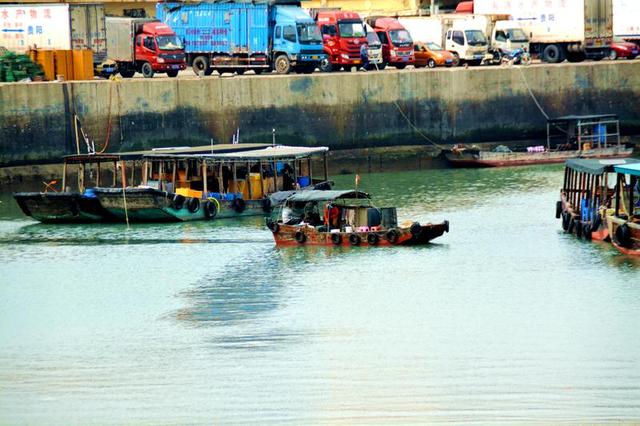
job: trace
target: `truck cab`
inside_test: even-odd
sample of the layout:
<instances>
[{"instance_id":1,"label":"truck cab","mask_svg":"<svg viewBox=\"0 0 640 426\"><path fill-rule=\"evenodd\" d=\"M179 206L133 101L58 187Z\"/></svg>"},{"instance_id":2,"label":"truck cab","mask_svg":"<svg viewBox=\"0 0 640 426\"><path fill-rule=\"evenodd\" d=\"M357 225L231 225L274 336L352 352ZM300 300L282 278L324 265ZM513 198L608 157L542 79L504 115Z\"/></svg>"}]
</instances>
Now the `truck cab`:
<instances>
[{"instance_id":1,"label":"truck cab","mask_svg":"<svg viewBox=\"0 0 640 426\"><path fill-rule=\"evenodd\" d=\"M321 64L321 70L326 72L343 67L347 70L357 67L362 63L361 49L363 44L367 44L367 39L363 21L358 14L354 12L332 11L320 11L317 15L317 24L322 36L324 47L324 51L327 55L327 59Z\"/></svg>"},{"instance_id":2,"label":"truck cab","mask_svg":"<svg viewBox=\"0 0 640 426\"><path fill-rule=\"evenodd\" d=\"M286 74L292 69L301 73L312 73L327 56L324 52L321 34L314 20L304 11L300 8L295 6L274 6L271 10L272 31L271 35L272 53L271 61L276 72L280 74Z\"/></svg>"},{"instance_id":3,"label":"truck cab","mask_svg":"<svg viewBox=\"0 0 640 426\"><path fill-rule=\"evenodd\" d=\"M522 49L525 51L529 51L529 40L523 29L511 20L505 20L503 21L495 21L491 35L491 46L490 53L494 55L494 60L499 62L503 55L508 54L517 49Z\"/></svg>"},{"instance_id":4,"label":"truck cab","mask_svg":"<svg viewBox=\"0 0 640 426\"><path fill-rule=\"evenodd\" d=\"M478 65L482 63L488 51L488 42L483 30L473 26L466 25L465 21L455 22L453 27L447 30L445 38L445 49L449 51L462 62L466 62L473 65Z\"/></svg>"},{"instance_id":5,"label":"truck cab","mask_svg":"<svg viewBox=\"0 0 640 426\"><path fill-rule=\"evenodd\" d=\"M135 48L135 56L136 70L140 72L146 77L152 77L155 72L166 73L171 77L175 77L180 70L186 69L185 57L183 43L177 36L170 27L165 24L158 22L151 22L141 25L136 35ZM150 66L151 72L148 71Z\"/></svg>"},{"instance_id":6,"label":"truck cab","mask_svg":"<svg viewBox=\"0 0 640 426\"><path fill-rule=\"evenodd\" d=\"M386 64L394 66L398 69L402 69L409 65L413 65L415 61L412 37L402 24L396 18L373 18L369 20L369 24L373 27L382 44L383 59Z\"/></svg>"},{"instance_id":7,"label":"truck cab","mask_svg":"<svg viewBox=\"0 0 640 426\"><path fill-rule=\"evenodd\" d=\"M365 29L367 37L367 53L368 57L369 69L384 69L386 65L383 60L382 45L376 33L373 28L369 25L365 23Z\"/></svg>"}]
</instances>

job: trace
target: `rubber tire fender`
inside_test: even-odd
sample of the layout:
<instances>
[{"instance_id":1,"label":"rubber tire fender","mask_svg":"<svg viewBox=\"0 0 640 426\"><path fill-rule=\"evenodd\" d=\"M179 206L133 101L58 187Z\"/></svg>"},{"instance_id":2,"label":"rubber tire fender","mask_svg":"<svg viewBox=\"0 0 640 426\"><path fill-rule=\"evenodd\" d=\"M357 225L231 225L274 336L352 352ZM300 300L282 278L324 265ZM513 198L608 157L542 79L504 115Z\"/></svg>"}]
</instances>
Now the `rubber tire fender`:
<instances>
[{"instance_id":1,"label":"rubber tire fender","mask_svg":"<svg viewBox=\"0 0 640 426\"><path fill-rule=\"evenodd\" d=\"M620 246L628 249L631 245L631 234L629 226L627 224L623 224L616 229L615 234L615 238Z\"/></svg>"},{"instance_id":2,"label":"rubber tire fender","mask_svg":"<svg viewBox=\"0 0 640 426\"><path fill-rule=\"evenodd\" d=\"M411 225L410 230L411 234L415 236L416 235L420 234L421 230L422 232L422 226L417 222L415 222Z\"/></svg>"},{"instance_id":3,"label":"rubber tire fender","mask_svg":"<svg viewBox=\"0 0 640 426\"><path fill-rule=\"evenodd\" d=\"M271 231L274 234L278 233L280 229L280 227L278 223L274 221L270 221L267 225L267 226Z\"/></svg>"},{"instance_id":4,"label":"rubber tire fender","mask_svg":"<svg viewBox=\"0 0 640 426\"><path fill-rule=\"evenodd\" d=\"M190 198L187 202L187 207L190 213L196 213L200 208L200 200L197 198Z\"/></svg>"},{"instance_id":5,"label":"rubber tire fender","mask_svg":"<svg viewBox=\"0 0 640 426\"><path fill-rule=\"evenodd\" d=\"M342 242L342 237L340 233L332 233L331 236L331 241L335 246L339 246Z\"/></svg>"},{"instance_id":6,"label":"rubber tire fender","mask_svg":"<svg viewBox=\"0 0 640 426\"><path fill-rule=\"evenodd\" d=\"M236 198L233 202L233 206L234 210L238 213L242 213L246 208L246 204L243 198Z\"/></svg>"},{"instance_id":7,"label":"rubber tire fender","mask_svg":"<svg viewBox=\"0 0 640 426\"><path fill-rule=\"evenodd\" d=\"M583 236L583 226L582 221L578 220L579 219L574 219L573 221L576 234L578 238L582 238Z\"/></svg>"},{"instance_id":8,"label":"rubber tire fender","mask_svg":"<svg viewBox=\"0 0 640 426\"><path fill-rule=\"evenodd\" d=\"M361 239L359 235L354 233L353 233L349 235L349 243L353 246L357 246L361 243Z\"/></svg>"},{"instance_id":9,"label":"rubber tire fender","mask_svg":"<svg viewBox=\"0 0 640 426\"><path fill-rule=\"evenodd\" d=\"M567 232L572 234L575 228L575 220L571 217L569 217L568 226Z\"/></svg>"},{"instance_id":10,"label":"rubber tire fender","mask_svg":"<svg viewBox=\"0 0 640 426\"><path fill-rule=\"evenodd\" d=\"M367 243L372 246L374 246L378 244L379 240L379 236L375 233L369 233L367 236Z\"/></svg>"},{"instance_id":11,"label":"rubber tire fender","mask_svg":"<svg viewBox=\"0 0 640 426\"><path fill-rule=\"evenodd\" d=\"M584 222L582 225L582 234L584 239L587 240L591 240L592 238L592 231L591 224L588 222Z\"/></svg>"},{"instance_id":12,"label":"rubber tire fender","mask_svg":"<svg viewBox=\"0 0 640 426\"><path fill-rule=\"evenodd\" d=\"M218 213L218 209L217 205L213 201L209 200L204 204L204 213L206 218L210 220L214 219Z\"/></svg>"},{"instance_id":13,"label":"rubber tire fender","mask_svg":"<svg viewBox=\"0 0 640 426\"><path fill-rule=\"evenodd\" d=\"M301 231L297 231L294 236L295 240L300 244L304 244L306 242L307 238L305 234Z\"/></svg>"},{"instance_id":14,"label":"rubber tire fender","mask_svg":"<svg viewBox=\"0 0 640 426\"><path fill-rule=\"evenodd\" d=\"M560 219L562 215L562 211L563 209L562 205L562 201L557 201L556 206L556 219Z\"/></svg>"},{"instance_id":15,"label":"rubber tire fender","mask_svg":"<svg viewBox=\"0 0 640 426\"><path fill-rule=\"evenodd\" d=\"M562 212L562 227L565 232L569 232L570 223L571 219L569 213L565 211L566 212Z\"/></svg>"},{"instance_id":16,"label":"rubber tire fender","mask_svg":"<svg viewBox=\"0 0 640 426\"><path fill-rule=\"evenodd\" d=\"M175 194L171 203L171 207L175 209L176 210L180 210L184 207L186 199L184 196L179 194Z\"/></svg>"},{"instance_id":17,"label":"rubber tire fender","mask_svg":"<svg viewBox=\"0 0 640 426\"><path fill-rule=\"evenodd\" d=\"M386 232L385 237L391 244L396 244L398 240L399 236L399 235L398 231L394 229L391 229Z\"/></svg>"}]
</instances>

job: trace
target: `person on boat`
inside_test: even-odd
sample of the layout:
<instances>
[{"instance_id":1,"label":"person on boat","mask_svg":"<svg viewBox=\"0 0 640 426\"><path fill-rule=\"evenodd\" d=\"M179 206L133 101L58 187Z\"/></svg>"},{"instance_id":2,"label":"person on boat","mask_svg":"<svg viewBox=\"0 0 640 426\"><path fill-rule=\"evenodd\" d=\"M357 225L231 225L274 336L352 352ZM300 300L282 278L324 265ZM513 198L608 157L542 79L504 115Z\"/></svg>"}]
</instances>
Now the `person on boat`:
<instances>
[{"instance_id":1,"label":"person on boat","mask_svg":"<svg viewBox=\"0 0 640 426\"><path fill-rule=\"evenodd\" d=\"M317 226L321 224L320 215L319 216L318 206L316 201L311 201L313 202L309 202L305 205L304 212L304 221L309 224L313 226Z\"/></svg>"},{"instance_id":2,"label":"person on boat","mask_svg":"<svg viewBox=\"0 0 640 426\"><path fill-rule=\"evenodd\" d=\"M292 167L288 164L285 164L282 171L284 190L293 190L297 189L293 171Z\"/></svg>"},{"instance_id":3,"label":"person on boat","mask_svg":"<svg viewBox=\"0 0 640 426\"><path fill-rule=\"evenodd\" d=\"M339 207L333 204L329 203L325 206L324 215L324 222L328 229L340 229L340 211Z\"/></svg>"},{"instance_id":4,"label":"person on boat","mask_svg":"<svg viewBox=\"0 0 640 426\"><path fill-rule=\"evenodd\" d=\"M288 203L286 203L283 208L282 215L282 220L284 224L290 225L294 225L299 224L302 220L302 216L296 212L296 210Z\"/></svg>"}]
</instances>

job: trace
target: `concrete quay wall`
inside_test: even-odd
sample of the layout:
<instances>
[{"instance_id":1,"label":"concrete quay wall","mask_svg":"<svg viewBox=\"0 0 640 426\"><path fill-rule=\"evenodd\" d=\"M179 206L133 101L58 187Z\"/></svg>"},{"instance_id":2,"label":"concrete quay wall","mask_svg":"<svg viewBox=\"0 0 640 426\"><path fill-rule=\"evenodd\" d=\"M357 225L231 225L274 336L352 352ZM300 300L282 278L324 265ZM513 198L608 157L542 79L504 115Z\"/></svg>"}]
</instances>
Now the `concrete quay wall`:
<instances>
[{"instance_id":1,"label":"concrete quay wall","mask_svg":"<svg viewBox=\"0 0 640 426\"><path fill-rule=\"evenodd\" d=\"M608 62L520 67L493 67L348 73L278 76L164 78L111 81L0 84L0 166L57 161L61 155L75 153L73 115L77 114L85 131L100 150L108 142L107 151L116 152L163 146L180 146L230 141L239 127L242 142L270 142L274 127L280 144L329 145L333 150L403 145L429 145L427 138L440 144L543 139L547 122L527 90L527 84L548 115L615 113L620 115L624 134L640 134L640 61Z\"/></svg>"}]
</instances>

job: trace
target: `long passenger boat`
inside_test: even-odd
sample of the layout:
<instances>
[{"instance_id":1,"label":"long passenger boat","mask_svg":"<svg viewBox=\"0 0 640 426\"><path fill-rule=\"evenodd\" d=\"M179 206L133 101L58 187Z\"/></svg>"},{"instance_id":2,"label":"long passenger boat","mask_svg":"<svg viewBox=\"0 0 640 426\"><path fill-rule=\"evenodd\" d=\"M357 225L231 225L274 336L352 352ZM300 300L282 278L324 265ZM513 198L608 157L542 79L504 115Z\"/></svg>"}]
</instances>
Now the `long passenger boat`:
<instances>
[{"instance_id":1,"label":"long passenger boat","mask_svg":"<svg viewBox=\"0 0 640 426\"><path fill-rule=\"evenodd\" d=\"M334 190L316 191L310 190L295 192L288 197L281 208L281 218L276 221L269 220L267 224L272 233L277 246L342 246L349 247L362 246L367 247L405 245L424 245L449 231L449 222L422 225L417 222L409 222L398 225L396 208L377 208L372 205L369 194L355 190L338 191Z\"/></svg>"},{"instance_id":2,"label":"long passenger boat","mask_svg":"<svg viewBox=\"0 0 640 426\"><path fill-rule=\"evenodd\" d=\"M556 205L556 218L562 219L562 227L565 232L575 234L580 238L591 239L603 241L608 240L610 236L606 218L607 212L612 208L615 192L612 188L614 179L610 176L614 173L614 167L640 163L638 159L605 159L601 160L589 159L572 159L567 161L564 174L564 182L560 194L560 199Z\"/></svg>"},{"instance_id":3,"label":"long passenger boat","mask_svg":"<svg viewBox=\"0 0 640 426\"><path fill-rule=\"evenodd\" d=\"M279 191L330 187L328 180L327 147L296 147L275 145L247 151L222 153L176 154L155 153L143 155L140 168L141 181L139 186L129 186L124 189L104 188L97 187L94 191L102 206L112 215L120 219L135 222L174 222L263 215L270 213L272 208L269 195ZM322 180L316 179L313 168L313 158L319 158L323 161Z\"/></svg>"},{"instance_id":4,"label":"long passenger boat","mask_svg":"<svg viewBox=\"0 0 640 426\"><path fill-rule=\"evenodd\" d=\"M640 256L640 163L635 164L621 165L614 166L614 170L616 174L615 200L612 209L608 211L606 219L609 233L611 237L612 244L623 254L635 256Z\"/></svg>"},{"instance_id":5,"label":"long passenger boat","mask_svg":"<svg viewBox=\"0 0 640 426\"><path fill-rule=\"evenodd\" d=\"M547 146L529 147L523 152L514 152L504 146L496 151L486 151L478 148L459 145L447 150L443 150L443 154L449 163L455 167L496 167L519 166L538 164L562 163L573 158L593 159L604 158L624 158L632 155L633 149L622 145L620 141L619 122L617 115L607 115L568 116L547 120Z\"/></svg>"}]
</instances>

